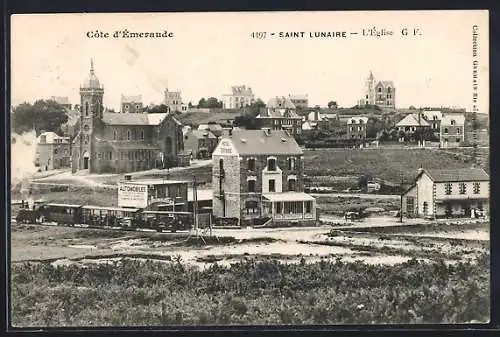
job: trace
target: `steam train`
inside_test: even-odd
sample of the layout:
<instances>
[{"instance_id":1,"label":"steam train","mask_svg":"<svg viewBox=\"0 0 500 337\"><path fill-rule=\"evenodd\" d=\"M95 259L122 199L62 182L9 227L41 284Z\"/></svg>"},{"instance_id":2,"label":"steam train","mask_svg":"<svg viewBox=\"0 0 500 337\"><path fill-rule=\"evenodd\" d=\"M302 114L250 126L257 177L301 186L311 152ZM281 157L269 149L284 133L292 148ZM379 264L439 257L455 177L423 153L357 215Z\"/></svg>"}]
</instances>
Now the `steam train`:
<instances>
[{"instance_id":1,"label":"steam train","mask_svg":"<svg viewBox=\"0 0 500 337\"><path fill-rule=\"evenodd\" d=\"M76 225L94 228L109 228L116 227L133 230L138 229L153 229L159 232L166 231L176 232L178 230L187 230L191 229L193 222L193 213L189 212L179 212L159 210L148 210L133 208L124 208L68 204L48 203L30 208L22 205L16 217L16 222L33 224L38 223L55 223L59 225L75 226Z\"/></svg>"}]
</instances>

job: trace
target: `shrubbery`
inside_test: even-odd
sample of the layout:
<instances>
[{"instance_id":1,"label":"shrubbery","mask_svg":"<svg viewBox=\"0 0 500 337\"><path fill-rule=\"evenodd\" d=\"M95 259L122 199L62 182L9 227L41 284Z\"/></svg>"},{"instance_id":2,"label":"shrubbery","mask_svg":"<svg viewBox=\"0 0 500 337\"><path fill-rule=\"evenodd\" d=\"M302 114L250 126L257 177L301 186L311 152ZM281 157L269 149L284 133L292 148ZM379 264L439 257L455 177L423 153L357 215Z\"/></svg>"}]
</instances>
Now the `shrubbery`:
<instances>
[{"instance_id":1,"label":"shrubbery","mask_svg":"<svg viewBox=\"0 0 500 337\"><path fill-rule=\"evenodd\" d=\"M179 259L169 262L123 260L108 264L56 266L47 263L15 264L12 269L12 316L14 326L158 325L199 324L284 324L397 323L451 323L488 320L489 312L489 257L484 255L478 264L462 263L447 265L443 262L429 264L415 260L393 266L382 266L354 263L322 261L307 265L304 260L297 264L287 264L272 260L258 262L254 260L236 263L229 268L215 264L204 270L184 265Z\"/></svg>"}]
</instances>

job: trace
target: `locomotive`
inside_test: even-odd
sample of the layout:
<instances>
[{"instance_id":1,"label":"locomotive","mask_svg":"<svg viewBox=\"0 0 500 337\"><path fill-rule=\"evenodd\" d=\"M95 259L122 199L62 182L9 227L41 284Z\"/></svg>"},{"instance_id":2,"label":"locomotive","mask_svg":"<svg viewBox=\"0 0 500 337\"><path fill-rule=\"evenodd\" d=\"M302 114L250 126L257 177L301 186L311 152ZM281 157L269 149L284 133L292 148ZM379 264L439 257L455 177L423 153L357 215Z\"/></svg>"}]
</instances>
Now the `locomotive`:
<instances>
[{"instance_id":1,"label":"locomotive","mask_svg":"<svg viewBox=\"0 0 500 337\"><path fill-rule=\"evenodd\" d=\"M178 230L187 230L191 229L193 222L193 213L189 212L182 212L151 210L132 208L109 207L86 205L49 203L30 208L30 207L21 208L16 217L16 222L33 224L38 223L55 223L59 225L75 226L76 225L94 228L119 228L132 230L139 229L153 229L159 232L166 231L176 232Z\"/></svg>"}]
</instances>

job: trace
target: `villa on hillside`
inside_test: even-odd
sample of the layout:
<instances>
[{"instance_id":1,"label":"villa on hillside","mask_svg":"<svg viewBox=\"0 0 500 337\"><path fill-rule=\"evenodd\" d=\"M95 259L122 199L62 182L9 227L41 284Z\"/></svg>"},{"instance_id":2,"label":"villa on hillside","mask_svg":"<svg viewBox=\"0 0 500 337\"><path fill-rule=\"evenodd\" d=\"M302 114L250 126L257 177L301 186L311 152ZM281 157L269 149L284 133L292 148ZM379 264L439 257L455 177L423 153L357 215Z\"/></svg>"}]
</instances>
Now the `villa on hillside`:
<instances>
[{"instance_id":1,"label":"villa on hillside","mask_svg":"<svg viewBox=\"0 0 500 337\"><path fill-rule=\"evenodd\" d=\"M289 98L285 97L276 97L269 100L266 108L262 109L260 114L257 117L261 124L262 128L266 128L274 130L287 130L290 134L295 135L301 134L302 128L302 118L297 114L295 106Z\"/></svg>"},{"instance_id":2,"label":"villa on hillside","mask_svg":"<svg viewBox=\"0 0 500 337\"><path fill-rule=\"evenodd\" d=\"M252 91L251 87L246 87L244 84L239 86L231 86L231 94L224 94L222 99L223 103L223 107L226 109L236 109L251 105L255 100L255 96Z\"/></svg>"}]
</instances>

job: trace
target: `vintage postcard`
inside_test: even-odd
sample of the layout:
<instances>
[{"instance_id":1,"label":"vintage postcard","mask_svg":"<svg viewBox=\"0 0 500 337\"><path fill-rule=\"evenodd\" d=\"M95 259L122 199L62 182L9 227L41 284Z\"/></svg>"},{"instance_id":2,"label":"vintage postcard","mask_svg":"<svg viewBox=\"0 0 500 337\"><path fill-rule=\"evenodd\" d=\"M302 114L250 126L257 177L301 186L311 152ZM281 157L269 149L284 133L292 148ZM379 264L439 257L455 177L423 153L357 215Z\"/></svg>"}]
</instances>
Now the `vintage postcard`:
<instances>
[{"instance_id":1,"label":"vintage postcard","mask_svg":"<svg viewBox=\"0 0 500 337\"><path fill-rule=\"evenodd\" d=\"M374 11L64 14L15 15L11 17L11 317L12 328L139 326L166 328L185 326L392 324L454 324L489 323L490 317L489 30L488 11Z\"/></svg>"}]
</instances>

